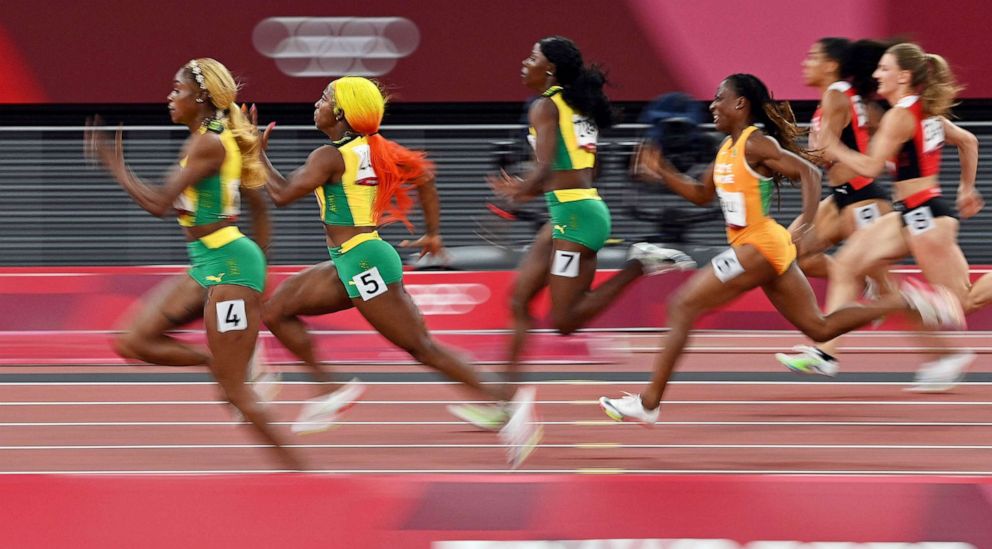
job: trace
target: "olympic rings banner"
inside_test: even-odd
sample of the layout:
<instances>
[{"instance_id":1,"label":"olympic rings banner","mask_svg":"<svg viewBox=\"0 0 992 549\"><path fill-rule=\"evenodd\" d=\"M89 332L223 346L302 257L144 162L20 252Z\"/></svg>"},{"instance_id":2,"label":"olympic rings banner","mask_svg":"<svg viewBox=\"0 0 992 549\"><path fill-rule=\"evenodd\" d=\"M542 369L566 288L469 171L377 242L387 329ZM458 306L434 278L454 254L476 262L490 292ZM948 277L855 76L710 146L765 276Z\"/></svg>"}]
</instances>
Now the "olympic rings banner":
<instances>
[{"instance_id":1,"label":"olympic rings banner","mask_svg":"<svg viewBox=\"0 0 992 549\"><path fill-rule=\"evenodd\" d=\"M281 3L177 0L166 3L101 0L57 3L57 7L33 0L4 0L0 22L0 103L164 103L176 70L191 58L209 56L223 61L243 82L242 100L261 102L314 102L329 80L344 73L381 77L397 102L469 102L522 101L530 93L519 83L520 64L539 38L557 33L576 40L587 61L602 64L609 72L611 98L639 102L673 90L683 90L698 98L710 98L721 79L732 72L752 72L764 79L780 99L814 99L817 91L803 87L799 65L811 43L824 36L909 38L948 58L966 88L965 97L992 98L992 71L987 71L983 43L987 43L987 1L960 0L937 9L929 0L710 0L695 2L648 0L574 0L566 4L544 0L502 0L498 2L466 2L459 0L383 0L345 5L321 0L297 0L288 7Z\"/></svg>"}]
</instances>

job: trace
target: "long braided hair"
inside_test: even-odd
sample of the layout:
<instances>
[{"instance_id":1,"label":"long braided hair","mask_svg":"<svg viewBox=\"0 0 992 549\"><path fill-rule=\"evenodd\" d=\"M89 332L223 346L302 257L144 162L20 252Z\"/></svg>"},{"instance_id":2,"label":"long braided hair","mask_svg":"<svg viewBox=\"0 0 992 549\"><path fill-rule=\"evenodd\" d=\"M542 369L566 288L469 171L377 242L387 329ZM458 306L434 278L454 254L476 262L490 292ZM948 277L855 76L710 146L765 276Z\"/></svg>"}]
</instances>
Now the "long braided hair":
<instances>
[{"instance_id":1,"label":"long braided hair","mask_svg":"<svg viewBox=\"0 0 992 549\"><path fill-rule=\"evenodd\" d=\"M795 116L788 102L776 102L766 85L754 75L745 73L736 73L727 77L725 81L735 92L739 96L747 99L751 107L751 123L761 123L764 127L763 131L774 139L785 149L796 154L805 159L816 162L816 157L799 145L798 140L806 133L797 125ZM777 186L785 178L780 174L774 174L773 178Z\"/></svg>"}]
</instances>

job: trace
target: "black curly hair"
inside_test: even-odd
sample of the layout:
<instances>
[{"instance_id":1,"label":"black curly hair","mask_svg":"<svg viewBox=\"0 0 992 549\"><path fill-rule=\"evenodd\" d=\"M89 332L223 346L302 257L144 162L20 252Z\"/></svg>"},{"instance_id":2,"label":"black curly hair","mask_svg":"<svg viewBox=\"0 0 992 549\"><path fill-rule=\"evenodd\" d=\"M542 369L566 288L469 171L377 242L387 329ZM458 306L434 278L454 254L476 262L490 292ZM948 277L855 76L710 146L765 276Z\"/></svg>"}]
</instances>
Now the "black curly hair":
<instances>
[{"instance_id":1,"label":"black curly hair","mask_svg":"<svg viewBox=\"0 0 992 549\"><path fill-rule=\"evenodd\" d=\"M573 41L561 36L549 36L538 41L541 52L555 67L555 78L563 89L562 94L566 103L580 113L593 119L599 128L608 128L614 124L615 114L603 89L607 82L606 74L597 65L585 66L581 53Z\"/></svg>"}]
</instances>

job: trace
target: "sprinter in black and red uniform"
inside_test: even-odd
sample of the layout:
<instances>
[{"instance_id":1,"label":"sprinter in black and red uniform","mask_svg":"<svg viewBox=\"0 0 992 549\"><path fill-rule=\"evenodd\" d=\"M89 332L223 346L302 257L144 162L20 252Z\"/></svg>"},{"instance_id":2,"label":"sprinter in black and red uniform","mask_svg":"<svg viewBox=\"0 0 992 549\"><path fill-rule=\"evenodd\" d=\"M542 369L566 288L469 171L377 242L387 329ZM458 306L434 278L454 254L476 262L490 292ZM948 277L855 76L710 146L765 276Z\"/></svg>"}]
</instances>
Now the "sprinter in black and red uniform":
<instances>
[{"instance_id":1,"label":"sprinter in black and red uniform","mask_svg":"<svg viewBox=\"0 0 992 549\"><path fill-rule=\"evenodd\" d=\"M883 56L874 75L879 82L878 93L894 106L884 116L866 154L853 150L837 140L822 144L826 157L851 168L860 175L873 178L889 165L892 175L896 211L882 216L877 222L855 233L835 256L836 268L831 273L828 302L850 301L857 297L863 277L874 269L912 255L927 281L956 297L959 305L966 303L970 289L967 262L957 242L959 222L951 204L942 196L938 178L942 148L946 143L958 147L961 169L960 182L957 191L957 209L964 219L980 212L984 202L975 187L979 143L974 135L946 119L959 88L945 60L938 55L926 53L915 44L905 43L890 47ZM946 351L938 359L924 365L918 372L916 390L942 391L954 386L974 357L974 353Z\"/></svg>"},{"instance_id":2,"label":"sprinter in black and red uniform","mask_svg":"<svg viewBox=\"0 0 992 549\"><path fill-rule=\"evenodd\" d=\"M876 96L877 83L872 74L885 50L885 45L871 40L860 40L852 43L849 39L828 37L819 40L811 46L803 62L803 75L806 85L820 88L822 97L811 121L809 148L814 151L820 151L824 143L839 139L846 147L867 154L869 138L869 118L866 103ZM857 230L870 224L892 210L886 191L873 178L860 175L848 166L820 159L826 173L824 180L829 184L830 194L821 201L814 224L810 230L812 246L800 251L798 264L807 276L827 278L833 265L825 250L847 239ZM814 347L806 345L794 346L795 354L776 354L776 359L792 371L808 374L836 375L838 368L836 359L839 340L833 340ZM894 291L894 286L887 281L887 267L879 266L866 280L884 291ZM827 301L825 310L832 311L846 303ZM801 218L797 218L789 229L800 228Z\"/></svg>"}]
</instances>

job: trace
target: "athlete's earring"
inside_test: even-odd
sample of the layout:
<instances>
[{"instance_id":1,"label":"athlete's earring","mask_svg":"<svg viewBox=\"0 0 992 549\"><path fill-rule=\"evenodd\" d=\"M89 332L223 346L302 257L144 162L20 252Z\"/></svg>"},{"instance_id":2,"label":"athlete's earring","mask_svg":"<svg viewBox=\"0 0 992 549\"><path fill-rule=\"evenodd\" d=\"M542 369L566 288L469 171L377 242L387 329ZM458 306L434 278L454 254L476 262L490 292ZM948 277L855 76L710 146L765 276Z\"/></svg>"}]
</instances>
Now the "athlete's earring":
<instances>
[{"instance_id":1,"label":"athlete's earring","mask_svg":"<svg viewBox=\"0 0 992 549\"><path fill-rule=\"evenodd\" d=\"M554 76L554 74L550 71L546 71L546 75L550 77Z\"/></svg>"},{"instance_id":2,"label":"athlete's earring","mask_svg":"<svg viewBox=\"0 0 992 549\"><path fill-rule=\"evenodd\" d=\"M195 102L198 103L204 103L204 99L200 97L196 97L198 98L195 98Z\"/></svg>"},{"instance_id":3,"label":"athlete's earring","mask_svg":"<svg viewBox=\"0 0 992 549\"><path fill-rule=\"evenodd\" d=\"M333 111L332 111L335 117L335 119L339 121L343 119L343 112L340 108L336 107L334 107Z\"/></svg>"}]
</instances>

